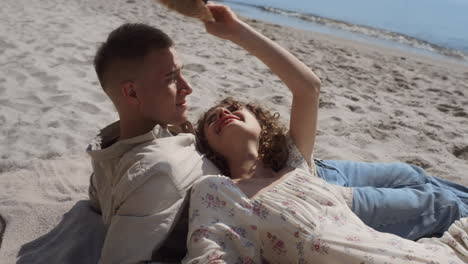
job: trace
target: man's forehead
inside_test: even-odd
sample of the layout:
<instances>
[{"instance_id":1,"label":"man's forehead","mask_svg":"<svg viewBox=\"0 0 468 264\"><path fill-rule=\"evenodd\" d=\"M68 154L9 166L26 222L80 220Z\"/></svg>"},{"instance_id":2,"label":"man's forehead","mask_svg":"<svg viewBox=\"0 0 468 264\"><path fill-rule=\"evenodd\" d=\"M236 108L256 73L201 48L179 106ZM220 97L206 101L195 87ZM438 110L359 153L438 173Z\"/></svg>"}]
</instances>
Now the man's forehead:
<instances>
[{"instance_id":1,"label":"man's forehead","mask_svg":"<svg viewBox=\"0 0 468 264\"><path fill-rule=\"evenodd\" d=\"M150 53L147 57L146 62L152 66L157 66L158 71L160 71L163 73L178 68L182 66L182 63L177 54L177 53L174 48L166 48L168 49L156 50Z\"/></svg>"}]
</instances>

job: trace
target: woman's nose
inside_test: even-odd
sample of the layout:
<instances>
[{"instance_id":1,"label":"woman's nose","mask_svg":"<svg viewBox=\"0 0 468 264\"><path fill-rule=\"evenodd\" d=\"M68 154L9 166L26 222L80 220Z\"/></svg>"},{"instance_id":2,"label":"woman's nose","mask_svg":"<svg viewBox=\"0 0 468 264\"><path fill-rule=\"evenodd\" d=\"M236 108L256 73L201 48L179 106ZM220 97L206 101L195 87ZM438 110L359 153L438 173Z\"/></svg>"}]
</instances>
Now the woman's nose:
<instances>
[{"instance_id":1,"label":"woman's nose","mask_svg":"<svg viewBox=\"0 0 468 264\"><path fill-rule=\"evenodd\" d=\"M230 115L232 113L229 110L223 107L220 107L218 110L218 111L217 115L218 119L226 115Z\"/></svg>"}]
</instances>

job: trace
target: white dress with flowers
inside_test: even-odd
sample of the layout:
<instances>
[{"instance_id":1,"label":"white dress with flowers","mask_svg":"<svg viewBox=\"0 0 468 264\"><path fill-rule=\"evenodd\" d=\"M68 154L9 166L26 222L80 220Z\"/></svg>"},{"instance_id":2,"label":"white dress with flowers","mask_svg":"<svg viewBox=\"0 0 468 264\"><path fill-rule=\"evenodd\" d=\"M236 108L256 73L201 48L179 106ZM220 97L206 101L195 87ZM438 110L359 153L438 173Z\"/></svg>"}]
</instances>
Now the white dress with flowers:
<instances>
[{"instance_id":1,"label":"white dress with flowers","mask_svg":"<svg viewBox=\"0 0 468 264\"><path fill-rule=\"evenodd\" d=\"M189 219L188 250L184 263L278 263L369 263L436 263L445 264L468 263L468 217L455 222L441 238L420 239L417 243L391 234L378 232L364 224L349 208L350 193L342 187L329 184L316 176L314 168L310 169L294 145L290 144L290 158L287 164L295 169L281 178L278 183L250 199L226 176L207 176L198 181L192 188Z\"/></svg>"}]
</instances>

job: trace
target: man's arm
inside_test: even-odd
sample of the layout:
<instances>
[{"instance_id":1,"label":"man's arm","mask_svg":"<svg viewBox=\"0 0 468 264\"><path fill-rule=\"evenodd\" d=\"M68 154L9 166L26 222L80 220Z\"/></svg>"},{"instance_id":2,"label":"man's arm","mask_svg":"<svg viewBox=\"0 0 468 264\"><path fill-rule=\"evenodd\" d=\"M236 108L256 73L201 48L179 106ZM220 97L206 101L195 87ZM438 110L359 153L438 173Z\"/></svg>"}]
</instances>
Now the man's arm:
<instances>
[{"instance_id":1,"label":"man's arm","mask_svg":"<svg viewBox=\"0 0 468 264\"><path fill-rule=\"evenodd\" d=\"M184 198L179 191L174 185L169 175L162 173L147 172L152 175L120 203L117 195L113 201L119 204L114 205L116 211L113 215L109 224L104 244L101 253L100 263L104 264L111 263L139 263L151 260L153 252L159 248L172 230L182 210Z\"/></svg>"},{"instance_id":2,"label":"man's arm","mask_svg":"<svg viewBox=\"0 0 468 264\"><path fill-rule=\"evenodd\" d=\"M88 194L91 206L96 212L101 213L101 207L99 201L99 199L97 193L95 180L94 175L94 173L93 172L90 176L90 182L88 190Z\"/></svg>"},{"instance_id":3,"label":"man's arm","mask_svg":"<svg viewBox=\"0 0 468 264\"><path fill-rule=\"evenodd\" d=\"M291 91L293 96L290 123L290 134L295 144L309 163L315 141L315 135L317 127L317 117L320 87L320 79L303 63L289 52L274 42L258 32L242 21L228 8L222 5L215 5L211 4L207 5L215 18L215 22L205 22L207 32L221 38L229 40L238 45L259 59L274 73L282 80Z\"/></svg>"}]
</instances>

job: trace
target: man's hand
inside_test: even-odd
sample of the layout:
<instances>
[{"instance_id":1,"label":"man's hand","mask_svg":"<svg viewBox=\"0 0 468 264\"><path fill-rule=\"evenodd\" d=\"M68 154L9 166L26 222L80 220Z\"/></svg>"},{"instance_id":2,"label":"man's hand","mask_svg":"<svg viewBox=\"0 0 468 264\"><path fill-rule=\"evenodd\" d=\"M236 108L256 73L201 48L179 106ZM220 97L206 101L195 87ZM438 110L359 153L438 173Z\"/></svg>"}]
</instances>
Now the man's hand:
<instances>
[{"instance_id":1,"label":"man's hand","mask_svg":"<svg viewBox=\"0 0 468 264\"><path fill-rule=\"evenodd\" d=\"M234 12L228 7L223 5L215 4L209 4L205 5L211 12L215 20L214 22L205 22L206 31L211 34L220 38L228 40L234 41L239 38L241 34L243 29L249 26L238 18Z\"/></svg>"}]
</instances>

